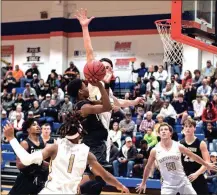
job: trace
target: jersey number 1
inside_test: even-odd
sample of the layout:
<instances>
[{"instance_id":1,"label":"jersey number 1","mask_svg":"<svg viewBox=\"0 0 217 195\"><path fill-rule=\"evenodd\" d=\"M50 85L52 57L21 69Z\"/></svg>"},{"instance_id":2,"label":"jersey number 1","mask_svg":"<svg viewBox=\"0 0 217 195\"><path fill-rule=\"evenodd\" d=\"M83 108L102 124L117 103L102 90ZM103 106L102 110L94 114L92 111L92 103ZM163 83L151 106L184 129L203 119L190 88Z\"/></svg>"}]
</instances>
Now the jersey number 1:
<instances>
[{"instance_id":1,"label":"jersey number 1","mask_svg":"<svg viewBox=\"0 0 217 195\"><path fill-rule=\"evenodd\" d=\"M67 172L70 173L72 172L72 170L74 162L75 155L73 154L71 154L69 161L69 163Z\"/></svg>"}]
</instances>

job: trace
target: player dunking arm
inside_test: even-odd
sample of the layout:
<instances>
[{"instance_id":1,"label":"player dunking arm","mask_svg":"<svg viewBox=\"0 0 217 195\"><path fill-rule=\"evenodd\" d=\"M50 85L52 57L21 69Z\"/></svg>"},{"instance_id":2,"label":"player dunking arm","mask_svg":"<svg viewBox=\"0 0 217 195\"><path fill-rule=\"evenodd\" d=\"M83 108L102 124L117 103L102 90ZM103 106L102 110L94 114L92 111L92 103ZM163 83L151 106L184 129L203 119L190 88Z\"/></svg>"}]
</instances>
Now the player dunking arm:
<instances>
[{"instance_id":1,"label":"player dunking arm","mask_svg":"<svg viewBox=\"0 0 217 195\"><path fill-rule=\"evenodd\" d=\"M100 61L103 63L106 69L106 75L104 79L105 87L109 95L110 101L110 102L116 106L121 107L125 107L134 106L138 104L143 101L143 98L139 97L138 97L134 100L127 100L119 99L114 96L112 91L110 87L110 81L112 77L113 73L112 71L113 65L111 60L107 58L102 58ZM75 16L79 21L82 28L85 51L86 51L87 62L90 62L94 60L94 54L88 27L89 24L94 17L92 17L88 19L87 16L87 11L88 10L80 8L82 9L78 10ZM90 99L93 100L100 100L101 96L99 89L95 87L90 84L88 84L88 88L90 92ZM111 112L106 112L99 114L99 116L105 128L109 131L109 128L111 116ZM108 136L107 145L107 160L109 163L110 149L110 141Z\"/></svg>"},{"instance_id":2,"label":"player dunking arm","mask_svg":"<svg viewBox=\"0 0 217 195\"><path fill-rule=\"evenodd\" d=\"M192 159L187 156L182 154L182 161L184 169L185 172L191 182L193 187L197 193L198 194L209 194L207 182L203 174L206 170L206 167L199 164ZM210 162L210 158L206 143L204 141L200 141L194 134L196 127L196 123L193 119L189 119L185 121L184 126L184 131L185 138L180 141L180 143L184 145L187 148L193 153L203 158L206 162Z\"/></svg>"},{"instance_id":3,"label":"player dunking arm","mask_svg":"<svg viewBox=\"0 0 217 195\"><path fill-rule=\"evenodd\" d=\"M50 167L50 172L45 186L39 194L77 194L78 190L78 186L82 178L82 176L87 164L91 165L94 174L101 176L107 183L115 187L119 190L125 193L129 193L129 190L124 186L108 172L104 170L102 166L98 163L94 155L89 152L89 147L84 144L79 144L79 139L80 141L82 131L82 127L79 120L78 120L75 115L70 117L66 123L61 126L59 132L62 139L58 138L57 142L53 144L48 144L43 150L34 152L35 153L30 154L22 147L14 136L14 129L11 124L7 124L4 128L4 135L9 141L16 154L24 165L28 166L32 164L36 164L40 165L44 159L51 158ZM89 193L91 194L95 194L94 187L90 186Z\"/></svg>"},{"instance_id":4,"label":"player dunking arm","mask_svg":"<svg viewBox=\"0 0 217 195\"><path fill-rule=\"evenodd\" d=\"M193 153L188 149L179 143L171 139L173 128L166 123L162 123L160 126L158 131L160 136L161 140L151 151L148 161L144 171L142 183L136 188L138 193L145 192L146 188L146 182L149 176L150 171L153 164L155 160L157 161L161 175L163 180L161 190L161 194L196 194L196 193L191 184L184 171L183 166L181 160L181 153L186 155L195 161L204 166L209 170L217 171L217 166L213 165L215 164L205 162L202 158L197 155Z\"/></svg>"},{"instance_id":5,"label":"player dunking arm","mask_svg":"<svg viewBox=\"0 0 217 195\"><path fill-rule=\"evenodd\" d=\"M88 10L80 8L82 9L78 10L75 16L79 21L82 28L85 51L86 51L87 62L91 62L91 61L95 60L94 54L88 27L89 23L95 18L93 17L92 17L88 19L87 16L87 11ZM139 97L134 100L125 100L116 98L113 94L111 89L109 87L109 96L113 99L114 103L115 106L124 107L134 106L140 103L144 99L141 97ZM100 61L103 63L106 69L106 75L103 81L106 83L105 86L108 90L109 83L112 76L112 61L106 58L102 58ZM98 89L94 87L94 91L90 91L91 93L95 93L94 98L96 94L100 100L100 94ZM89 95L92 97L94 96L91 94Z\"/></svg>"}]
</instances>

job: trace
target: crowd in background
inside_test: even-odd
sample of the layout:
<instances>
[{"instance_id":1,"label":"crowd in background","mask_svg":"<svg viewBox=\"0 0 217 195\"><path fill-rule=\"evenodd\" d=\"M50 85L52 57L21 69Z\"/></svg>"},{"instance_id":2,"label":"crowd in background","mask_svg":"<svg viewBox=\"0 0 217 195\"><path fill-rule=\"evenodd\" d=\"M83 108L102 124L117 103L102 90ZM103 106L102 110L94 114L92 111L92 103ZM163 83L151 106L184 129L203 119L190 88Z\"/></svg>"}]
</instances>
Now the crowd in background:
<instances>
[{"instance_id":1,"label":"crowd in background","mask_svg":"<svg viewBox=\"0 0 217 195\"><path fill-rule=\"evenodd\" d=\"M133 84L129 92L125 94L125 99L134 99L143 95L145 102L136 106L123 109L115 106L113 108L109 135L112 143L110 161L113 166L113 173L115 176L138 177L142 177L142 172L147 162L150 150L158 143L159 139L157 129L162 122L166 122L173 127L178 124L183 125L187 118L192 117L205 135L208 146L212 148L211 160L216 163L217 153L217 130L216 126L217 120L217 67L212 66L211 61L207 61L206 66L201 70L194 70L194 72L186 70L183 78L180 77L182 70L182 66L178 65L172 65L172 73L170 77L164 65L155 66L151 65L147 67L143 61L138 69L133 69L133 73L138 74L137 82ZM10 65L1 68L1 130L9 120L14 126L17 138L21 142L25 137L25 121L29 118L36 118L41 126L48 128L48 130L42 130L42 136L45 140L51 135L53 122L64 123L66 114L72 110L73 103L67 93L67 85L72 79L80 77L79 71L76 67L72 61L63 74L58 74L55 70L51 70L46 81L41 78L40 72L35 64L24 73L17 64L13 69ZM160 173L154 168L149 178L160 179ZM136 135L138 133L143 136L142 140L136 141ZM173 140L178 140L178 136L175 130L173 136ZM19 88L25 88L21 93L16 91ZM191 117L189 111L193 111ZM6 144L8 140L3 140ZM206 178L210 179L209 174ZM55 135L59 132L53 132ZM215 178L215 186L217 182Z\"/></svg>"}]
</instances>

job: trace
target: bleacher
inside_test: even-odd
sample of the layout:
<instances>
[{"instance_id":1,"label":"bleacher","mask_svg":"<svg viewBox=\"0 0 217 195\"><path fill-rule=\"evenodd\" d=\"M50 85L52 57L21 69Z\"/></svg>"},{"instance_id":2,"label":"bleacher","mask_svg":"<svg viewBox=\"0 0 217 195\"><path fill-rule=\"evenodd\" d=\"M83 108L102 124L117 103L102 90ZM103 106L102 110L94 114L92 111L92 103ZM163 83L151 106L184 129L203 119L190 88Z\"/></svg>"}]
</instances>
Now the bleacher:
<instances>
[{"instance_id":1,"label":"bleacher","mask_svg":"<svg viewBox=\"0 0 217 195\"><path fill-rule=\"evenodd\" d=\"M19 171L16 167L15 161L16 157L13 151L13 150L9 144L2 144L1 147L2 154L1 173L2 188L0 189L7 191L11 189L7 187L4 187L4 185L13 185L16 178L19 172ZM115 95L121 98L123 98L125 93L130 91L134 85L134 84L129 82L127 83L120 83L116 84L114 92ZM134 188L138 186L136 185L142 182L140 178L133 178L117 177L118 180L126 186L130 188ZM161 187L160 180L154 179L148 179L147 184L147 189L151 189L160 190ZM183 138L182 130L182 126L178 120L176 125L175 125L174 129L178 134L178 136L179 140ZM195 136L199 138L200 140L204 140L204 136L202 128L198 127L196 129ZM61 125L61 123L55 122L54 121L52 128L52 135L56 137L55 133ZM136 136L136 143L138 144L143 137L141 133L137 131ZM23 93L24 89L25 88L17 88L17 93ZM189 115L193 117L193 111L189 111ZM135 116L131 118L135 121L136 121L136 117Z\"/></svg>"}]
</instances>

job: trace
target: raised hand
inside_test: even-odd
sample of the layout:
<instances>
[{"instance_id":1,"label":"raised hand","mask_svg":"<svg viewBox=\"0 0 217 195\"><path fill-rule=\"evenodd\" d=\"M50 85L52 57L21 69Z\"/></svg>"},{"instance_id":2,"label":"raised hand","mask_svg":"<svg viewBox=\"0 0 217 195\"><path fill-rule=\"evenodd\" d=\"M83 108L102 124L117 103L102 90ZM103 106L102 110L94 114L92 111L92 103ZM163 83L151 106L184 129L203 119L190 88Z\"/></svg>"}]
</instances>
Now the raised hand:
<instances>
[{"instance_id":1,"label":"raised hand","mask_svg":"<svg viewBox=\"0 0 217 195\"><path fill-rule=\"evenodd\" d=\"M8 121L6 125L3 130L4 134L4 135L8 141L12 140L14 137L14 128L12 124Z\"/></svg>"},{"instance_id":2,"label":"raised hand","mask_svg":"<svg viewBox=\"0 0 217 195\"><path fill-rule=\"evenodd\" d=\"M76 11L75 17L79 20L81 26L84 27L88 27L89 23L91 22L94 17L92 17L88 19L87 16L87 9L85 9L81 8L81 9Z\"/></svg>"}]
</instances>

